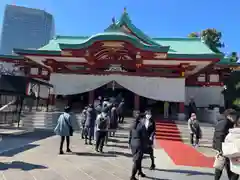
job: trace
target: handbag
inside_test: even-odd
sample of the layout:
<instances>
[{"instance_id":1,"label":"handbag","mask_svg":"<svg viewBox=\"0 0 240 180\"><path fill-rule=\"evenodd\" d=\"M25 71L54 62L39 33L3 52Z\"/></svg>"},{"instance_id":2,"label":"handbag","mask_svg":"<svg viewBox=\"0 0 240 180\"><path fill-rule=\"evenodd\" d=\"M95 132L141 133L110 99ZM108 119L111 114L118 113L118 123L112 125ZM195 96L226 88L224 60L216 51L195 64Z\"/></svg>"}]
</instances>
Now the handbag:
<instances>
[{"instance_id":1,"label":"handbag","mask_svg":"<svg viewBox=\"0 0 240 180\"><path fill-rule=\"evenodd\" d=\"M226 162L226 158L222 155L221 154L217 154L215 157L215 161L214 162L213 167L220 170L223 170L224 167Z\"/></svg>"},{"instance_id":2,"label":"handbag","mask_svg":"<svg viewBox=\"0 0 240 180\"><path fill-rule=\"evenodd\" d=\"M213 166L215 169L223 170L224 166L225 166L226 158L220 154L218 154L215 156L215 160Z\"/></svg>"},{"instance_id":3,"label":"handbag","mask_svg":"<svg viewBox=\"0 0 240 180\"><path fill-rule=\"evenodd\" d=\"M236 141L228 142L224 142L222 143L222 147L223 155L227 157L239 157L240 155L240 141L238 140L234 140Z\"/></svg>"},{"instance_id":4,"label":"handbag","mask_svg":"<svg viewBox=\"0 0 240 180\"><path fill-rule=\"evenodd\" d=\"M64 115L65 124L66 123L69 129L69 133L71 137L73 134L73 128L72 127L68 122L65 117Z\"/></svg>"}]
</instances>

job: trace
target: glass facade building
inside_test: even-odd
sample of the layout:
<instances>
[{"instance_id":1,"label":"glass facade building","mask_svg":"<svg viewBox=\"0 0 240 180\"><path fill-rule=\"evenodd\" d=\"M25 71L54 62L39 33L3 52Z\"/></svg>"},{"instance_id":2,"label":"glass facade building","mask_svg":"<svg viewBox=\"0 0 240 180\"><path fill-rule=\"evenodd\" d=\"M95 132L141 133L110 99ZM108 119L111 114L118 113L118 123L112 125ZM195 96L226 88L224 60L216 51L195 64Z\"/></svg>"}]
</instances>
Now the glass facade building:
<instances>
[{"instance_id":1,"label":"glass facade building","mask_svg":"<svg viewBox=\"0 0 240 180\"><path fill-rule=\"evenodd\" d=\"M13 48L20 48L29 49L27 48L35 49L39 48L47 44L53 37L55 33L55 28L54 19L52 15L43 10L28 8L19 6L11 5L7 5L5 9L3 21L2 26L1 38L0 49L0 54L12 54Z\"/></svg>"}]
</instances>

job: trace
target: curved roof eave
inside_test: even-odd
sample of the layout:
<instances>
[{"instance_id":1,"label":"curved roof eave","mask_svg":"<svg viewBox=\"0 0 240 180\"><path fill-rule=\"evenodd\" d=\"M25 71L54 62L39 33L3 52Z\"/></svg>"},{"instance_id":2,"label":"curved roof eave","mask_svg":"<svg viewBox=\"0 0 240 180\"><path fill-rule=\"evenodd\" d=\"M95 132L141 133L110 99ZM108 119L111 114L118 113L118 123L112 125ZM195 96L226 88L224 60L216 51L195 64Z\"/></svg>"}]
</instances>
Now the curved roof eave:
<instances>
[{"instance_id":1,"label":"curved roof eave","mask_svg":"<svg viewBox=\"0 0 240 180\"><path fill-rule=\"evenodd\" d=\"M59 45L61 49L79 49L86 48L92 45L94 42L99 41L126 41L132 44L136 47L140 49L156 52L168 52L168 51L170 47L168 46L153 45L149 45L142 42L140 40L133 36L120 32L106 32L104 33L100 33L92 36L84 41L80 44L68 44L60 43Z\"/></svg>"}]
</instances>

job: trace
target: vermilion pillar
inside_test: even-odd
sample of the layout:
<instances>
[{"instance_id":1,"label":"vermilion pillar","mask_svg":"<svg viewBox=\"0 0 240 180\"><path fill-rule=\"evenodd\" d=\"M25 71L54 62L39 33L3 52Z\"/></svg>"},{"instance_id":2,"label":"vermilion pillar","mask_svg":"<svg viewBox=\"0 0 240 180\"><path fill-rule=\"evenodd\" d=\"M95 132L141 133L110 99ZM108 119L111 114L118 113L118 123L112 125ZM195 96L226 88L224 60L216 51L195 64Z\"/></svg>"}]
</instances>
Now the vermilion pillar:
<instances>
[{"instance_id":1,"label":"vermilion pillar","mask_svg":"<svg viewBox=\"0 0 240 180\"><path fill-rule=\"evenodd\" d=\"M89 104L93 104L94 102L94 90L90 91L89 90L88 96L88 100Z\"/></svg>"},{"instance_id":2,"label":"vermilion pillar","mask_svg":"<svg viewBox=\"0 0 240 180\"><path fill-rule=\"evenodd\" d=\"M184 102L180 102L179 105L179 113L184 113L185 111L185 107Z\"/></svg>"},{"instance_id":3,"label":"vermilion pillar","mask_svg":"<svg viewBox=\"0 0 240 180\"><path fill-rule=\"evenodd\" d=\"M134 110L137 111L135 110L139 111L140 109L140 99L139 95L135 94L134 97Z\"/></svg>"}]
</instances>

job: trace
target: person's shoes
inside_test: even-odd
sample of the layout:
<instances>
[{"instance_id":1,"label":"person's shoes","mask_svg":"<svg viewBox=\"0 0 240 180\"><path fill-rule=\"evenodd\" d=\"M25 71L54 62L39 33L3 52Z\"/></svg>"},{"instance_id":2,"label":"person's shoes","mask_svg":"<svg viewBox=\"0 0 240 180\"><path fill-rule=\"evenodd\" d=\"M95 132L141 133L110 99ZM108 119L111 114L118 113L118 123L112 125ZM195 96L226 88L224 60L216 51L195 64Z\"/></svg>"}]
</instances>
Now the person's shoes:
<instances>
[{"instance_id":1,"label":"person's shoes","mask_svg":"<svg viewBox=\"0 0 240 180\"><path fill-rule=\"evenodd\" d=\"M95 151L98 152L100 151L96 148Z\"/></svg>"},{"instance_id":2,"label":"person's shoes","mask_svg":"<svg viewBox=\"0 0 240 180\"><path fill-rule=\"evenodd\" d=\"M67 149L66 152L72 152L71 149Z\"/></svg>"},{"instance_id":3,"label":"person's shoes","mask_svg":"<svg viewBox=\"0 0 240 180\"><path fill-rule=\"evenodd\" d=\"M89 145L93 145L92 142L89 142Z\"/></svg>"},{"instance_id":4,"label":"person's shoes","mask_svg":"<svg viewBox=\"0 0 240 180\"><path fill-rule=\"evenodd\" d=\"M103 153L103 152L102 148L99 152L102 153Z\"/></svg>"},{"instance_id":5,"label":"person's shoes","mask_svg":"<svg viewBox=\"0 0 240 180\"><path fill-rule=\"evenodd\" d=\"M85 145L88 145L87 141L86 143L85 141Z\"/></svg>"},{"instance_id":6,"label":"person's shoes","mask_svg":"<svg viewBox=\"0 0 240 180\"><path fill-rule=\"evenodd\" d=\"M142 177L146 177L146 173L145 175L142 171L141 173L138 173L138 176Z\"/></svg>"},{"instance_id":7,"label":"person's shoes","mask_svg":"<svg viewBox=\"0 0 240 180\"><path fill-rule=\"evenodd\" d=\"M152 164L150 167L150 170L154 170L156 166L154 165L156 164Z\"/></svg>"},{"instance_id":8,"label":"person's shoes","mask_svg":"<svg viewBox=\"0 0 240 180\"><path fill-rule=\"evenodd\" d=\"M64 153L61 149L59 153L60 155L64 154Z\"/></svg>"},{"instance_id":9,"label":"person's shoes","mask_svg":"<svg viewBox=\"0 0 240 180\"><path fill-rule=\"evenodd\" d=\"M135 177L131 177L130 180L139 180Z\"/></svg>"}]
</instances>

